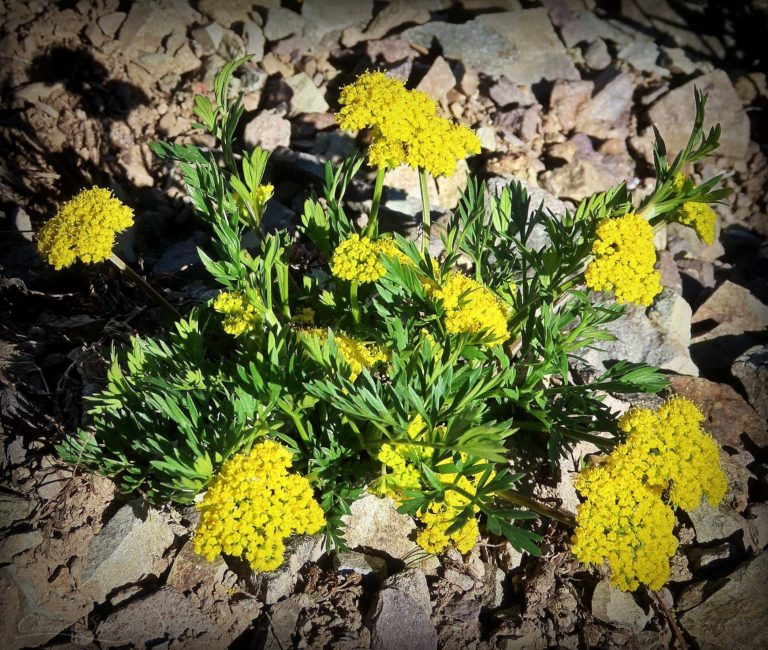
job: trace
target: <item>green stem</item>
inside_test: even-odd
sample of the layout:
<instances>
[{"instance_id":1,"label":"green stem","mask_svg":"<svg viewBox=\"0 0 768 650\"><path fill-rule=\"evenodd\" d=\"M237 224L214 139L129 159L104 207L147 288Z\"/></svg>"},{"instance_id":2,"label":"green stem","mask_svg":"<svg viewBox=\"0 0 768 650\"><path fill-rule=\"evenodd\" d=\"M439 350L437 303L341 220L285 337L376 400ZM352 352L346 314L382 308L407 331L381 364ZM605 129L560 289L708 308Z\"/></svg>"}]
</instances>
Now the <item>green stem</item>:
<instances>
[{"instance_id":1,"label":"green stem","mask_svg":"<svg viewBox=\"0 0 768 650\"><path fill-rule=\"evenodd\" d=\"M576 519L574 514L567 511L542 504L514 490L505 490L494 493L498 496L512 504L523 507L542 516L544 516L564 524L570 527L576 527Z\"/></svg>"},{"instance_id":2,"label":"green stem","mask_svg":"<svg viewBox=\"0 0 768 650\"><path fill-rule=\"evenodd\" d=\"M177 310L137 273L120 258L116 254L112 253L109 259L120 271L126 275L148 295L159 305L163 308L166 313L175 321L181 318L181 314Z\"/></svg>"},{"instance_id":3,"label":"green stem","mask_svg":"<svg viewBox=\"0 0 768 650\"><path fill-rule=\"evenodd\" d=\"M378 234L378 214L383 191L383 186L386 169L380 166L377 171L371 210L367 226L364 234L369 237L376 237Z\"/></svg>"},{"instance_id":4,"label":"green stem","mask_svg":"<svg viewBox=\"0 0 768 650\"><path fill-rule=\"evenodd\" d=\"M429 206L428 183L428 174L425 169L419 168L418 172L419 174L420 191L422 202L422 232L421 249L423 254L426 253L429 247L431 228L431 215Z\"/></svg>"},{"instance_id":5,"label":"green stem","mask_svg":"<svg viewBox=\"0 0 768 650\"><path fill-rule=\"evenodd\" d=\"M350 299L353 318L356 325L360 325L361 320L358 296L358 290L359 282L353 280L350 285Z\"/></svg>"}]
</instances>

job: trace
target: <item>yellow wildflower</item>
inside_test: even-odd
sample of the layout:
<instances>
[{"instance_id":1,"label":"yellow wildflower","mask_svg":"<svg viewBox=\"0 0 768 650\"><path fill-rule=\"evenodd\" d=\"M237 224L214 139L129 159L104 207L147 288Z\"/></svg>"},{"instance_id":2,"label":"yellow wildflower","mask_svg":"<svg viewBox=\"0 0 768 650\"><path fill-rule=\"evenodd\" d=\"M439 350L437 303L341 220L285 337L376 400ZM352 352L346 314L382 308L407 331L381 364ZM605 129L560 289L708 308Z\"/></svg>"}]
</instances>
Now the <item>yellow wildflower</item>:
<instances>
[{"instance_id":1,"label":"yellow wildflower","mask_svg":"<svg viewBox=\"0 0 768 650\"><path fill-rule=\"evenodd\" d=\"M406 444L394 445L383 442L377 455L377 459L390 471L383 475L377 486L373 489L374 493L384 496L388 496L398 503L402 500L404 491L418 489L421 484L421 474L417 465L422 459L428 458L432 450L419 444L410 445ZM426 425L422 417L418 414L411 419L407 431L407 435L409 439L417 441L423 438L426 431Z\"/></svg>"},{"instance_id":2,"label":"yellow wildflower","mask_svg":"<svg viewBox=\"0 0 768 650\"><path fill-rule=\"evenodd\" d=\"M386 270L380 259L380 250L375 241L366 236L361 237L357 234L353 234L335 249L331 262L331 271L333 275L342 279L362 283L375 282L380 279L386 274Z\"/></svg>"},{"instance_id":3,"label":"yellow wildflower","mask_svg":"<svg viewBox=\"0 0 768 650\"><path fill-rule=\"evenodd\" d=\"M483 333L489 336L488 346L499 345L509 338L505 305L491 290L474 280L460 273L453 272L446 275L439 287L431 289L432 296L441 302L445 312L445 327L449 334L470 333Z\"/></svg>"},{"instance_id":4,"label":"yellow wildflower","mask_svg":"<svg viewBox=\"0 0 768 650\"><path fill-rule=\"evenodd\" d=\"M471 516L459 530L448 533L458 513L470 503L470 498L452 489L446 489L444 501L434 502L416 515L423 525L416 538L416 543L429 553L441 553L452 543L462 553L466 553L474 546L479 532L476 518ZM423 487L419 463L431 456L432 450L428 447L418 444L393 444L383 443L377 457L389 471L385 473L372 490L375 494L391 497L396 503L402 502L405 490L417 490ZM468 494L476 494L476 484L466 476L458 477L454 474L437 474L445 486L454 484ZM425 437L428 432L425 422L419 414L410 420L407 432L408 438L416 442ZM439 425L434 432L445 433L445 426ZM473 512L479 512L479 507L472 505ZM461 456L466 461L466 453Z\"/></svg>"},{"instance_id":5,"label":"yellow wildflower","mask_svg":"<svg viewBox=\"0 0 768 650\"><path fill-rule=\"evenodd\" d=\"M386 121L391 114L394 106L399 106L407 93L403 82L376 71L369 71L359 76L355 82L344 87L341 92L339 102L342 108L336 115L339 125L345 130L358 130L379 125Z\"/></svg>"},{"instance_id":6,"label":"yellow wildflower","mask_svg":"<svg viewBox=\"0 0 768 650\"><path fill-rule=\"evenodd\" d=\"M717 215L711 206L706 203L689 201L683 203L673 214L673 219L686 226L693 228L701 241L709 245L713 244L715 239L715 228L717 221Z\"/></svg>"},{"instance_id":7,"label":"yellow wildflower","mask_svg":"<svg viewBox=\"0 0 768 650\"><path fill-rule=\"evenodd\" d=\"M662 405L656 412L646 409L632 408L619 419L619 427L628 433L626 441L615 449L602 465L583 470L576 481L576 487L585 499L577 510L577 528L573 538L572 552L584 563L598 564L606 559L611 569L611 581L622 590L633 590L641 583L659 589L669 577L668 558L674 554L677 544L673 534L675 506L690 510L699 507L703 494L714 506L721 501L726 491L726 478L720 466L717 442L700 427L705 416L686 398L674 397Z\"/></svg>"},{"instance_id":8,"label":"yellow wildflower","mask_svg":"<svg viewBox=\"0 0 768 650\"><path fill-rule=\"evenodd\" d=\"M363 369L370 369L379 363L388 362L388 355L382 347L374 343L368 343L336 333L334 338L340 355L349 367L350 372L349 379L354 382ZM304 330L303 334L316 336L323 342L328 339L327 330L319 328Z\"/></svg>"},{"instance_id":9,"label":"yellow wildflower","mask_svg":"<svg viewBox=\"0 0 768 650\"><path fill-rule=\"evenodd\" d=\"M425 551L435 554L443 552L452 542L461 553L466 553L474 546L479 532L476 518L471 516L461 528L451 533L447 533L459 511L468 505L470 501L467 497L454 490L446 489L445 494L445 500L439 503L432 501L426 510L418 513L418 517L425 527L417 533L416 541ZM476 492L476 487L467 477L463 476L456 481L456 486L473 496ZM452 484L455 480L455 475L441 474L440 479L445 485ZM474 513L480 509L476 506L471 506Z\"/></svg>"},{"instance_id":10,"label":"yellow wildflower","mask_svg":"<svg viewBox=\"0 0 768 650\"><path fill-rule=\"evenodd\" d=\"M634 303L646 306L650 305L654 297L662 290L660 274L654 269L656 255L653 239L653 229L647 221L638 215L630 213L618 218L605 219L598 225L592 251L594 258L585 271L585 280L588 287L597 291L614 291L618 303Z\"/></svg>"},{"instance_id":11,"label":"yellow wildflower","mask_svg":"<svg viewBox=\"0 0 768 650\"><path fill-rule=\"evenodd\" d=\"M576 487L585 500L577 508L577 527L572 539L572 552L584 564L600 564L606 559L611 570L611 582L622 591L634 591L642 582L654 589L659 589L669 577L669 559L677 549L677 541L673 533L674 515L672 509L661 500L659 492L637 480L633 474L623 472L620 466L606 464L584 470L577 476Z\"/></svg>"},{"instance_id":12,"label":"yellow wildflower","mask_svg":"<svg viewBox=\"0 0 768 650\"><path fill-rule=\"evenodd\" d=\"M415 132L411 138L406 144L406 163L413 168L423 168L433 176L451 176L456 169L456 163L471 154L476 154L480 152L479 139L473 131L465 126L456 124L444 118L438 117L433 117L422 128Z\"/></svg>"},{"instance_id":13,"label":"yellow wildflower","mask_svg":"<svg viewBox=\"0 0 768 650\"><path fill-rule=\"evenodd\" d=\"M48 263L54 266L57 270L71 265L78 259L87 263L96 263L109 258L115 243L115 234L125 230L133 224L133 210L112 196L112 192L107 189L95 187L83 191L62 205L55 216L43 226L38 234L37 241L38 250Z\"/></svg>"},{"instance_id":14,"label":"yellow wildflower","mask_svg":"<svg viewBox=\"0 0 768 650\"><path fill-rule=\"evenodd\" d=\"M267 440L255 445L250 452L236 455L226 462L211 483L203 499L197 507L202 513L194 538L194 551L211 562L221 553L233 556L244 556L255 571L273 571L283 563L286 538L293 534L316 534L324 525L323 511L315 500L308 479L288 471L291 466L291 454L285 447L273 441Z\"/></svg>"},{"instance_id":15,"label":"yellow wildflower","mask_svg":"<svg viewBox=\"0 0 768 650\"><path fill-rule=\"evenodd\" d=\"M673 188L678 195L681 194L686 182L688 179L687 175L683 172L678 172L675 176L673 180Z\"/></svg>"},{"instance_id":16,"label":"yellow wildflower","mask_svg":"<svg viewBox=\"0 0 768 650\"><path fill-rule=\"evenodd\" d=\"M342 90L340 101L342 107L337 116L340 127L353 130L367 128L372 128L372 141L369 151L369 162L374 166L393 168L403 164L424 169L434 176L449 175L455 171L457 161L480 151L479 139L472 131L438 115L436 102L419 90L407 90L402 81L392 79L380 72L367 72Z\"/></svg>"},{"instance_id":17,"label":"yellow wildflower","mask_svg":"<svg viewBox=\"0 0 768 650\"><path fill-rule=\"evenodd\" d=\"M702 429L701 424L704 420L704 415L690 400L677 396L667 401L654 413L647 409L630 409L619 421L619 426L628 433L627 442L620 447L622 462L633 470L639 479L644 477L649 485L669 491L669 503L689 511L698 508L704 495L713 506L723 500L727 486L726 476L720 466L718 445L712 436Z\"/></svg>"},{"instance_id":18,"label":"yellow wildflower","mask_svg":"<svg viewBox=\"0 0 768 650\"><path fill-rule=\"evenodd\" d=\"M411 263L409 258L399 250L395 241L389 238L384 238L373 240L366 236L361 237L357 234L353 234L335 249L331 262L331 271L333 275L342 279L362 283L375 282L386 275L386 269L381 259L382 256L399 259L402 265Z\"/></svg>"},{"instance_id":19,"label":"yellow wildflower","mask_svg":"<svg viewBox=\"0 0 768 650\"><path fill-rule=\"evenodd\" d=\"M294 322L306 325L314 324L315 320L316 313L314 309L310 307L303 307L300 312L294 315L291 320Z\"/></svg>"},{"instance_id":20,"label":"yellow wildflower","mask_svg":"<svg viewBox=\"0 0 768 650\"><path fill-rule=\"evenodd\" d=\"M236 336L254 330L261 321L260 315L244 294L240 292L223 292L216 297L213 306L216 311L225 315L222 324L224 331L232 336Z\"/></svg>"}]
</instances>

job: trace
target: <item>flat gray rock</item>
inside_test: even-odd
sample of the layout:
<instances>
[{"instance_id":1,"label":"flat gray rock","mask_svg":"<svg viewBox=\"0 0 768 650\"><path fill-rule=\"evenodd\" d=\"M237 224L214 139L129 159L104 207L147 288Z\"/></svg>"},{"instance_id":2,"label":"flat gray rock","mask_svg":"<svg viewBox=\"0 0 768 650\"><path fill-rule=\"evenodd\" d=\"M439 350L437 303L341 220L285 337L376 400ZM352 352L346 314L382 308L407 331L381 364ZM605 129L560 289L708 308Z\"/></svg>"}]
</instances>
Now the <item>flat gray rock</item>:
<instances>
[{"instance_id":1,"label":"flat gray rock","mask_svg":"<svg viewBox=\"0 0 768 650\"><path fill-rule=\"evenodd\" d=\"M412 650L432 650L437 648L438 639L436 631L427 614L415 599L402 591L390 588L381 590L376 596L372 605L370 617L371 645L372 650L401 650L405 648Z\"/></svg>"},{"instance_id":2,"label":"flat gray rock","mask_svg":"<svg viewBox=\"0 0 768 650\"><path fill-rule=\"evenodd\" d=\"M644 308L628 305L624 317L605 325L605 329L615 336L617 340L600 342L601 350L591 349L585 350L579 354L591 365L601 370L606 369L611 361L624 359L633 362L641 362L686 375L698 376L698 369L691 359L688 347L679 340L680 333L668 333L658 328L646 314Z\"/></svg>"},{"instance_id":3,"label":"flat gray rock","mask_svg":"<svg viewBox=\"0 0 768 650\"><path fill-rule=\"evenodd\" d=\"M716 70L708 74L699 76L686 84L669 92L656 102L649 112L650 120L656 125L665 141L670 157L676 155L686 144L695 115L694 86L709 96L706 107L706 117L704 126L707 130L717 122L722 125L721 143L718 154L741 161L746 159L750 138L750 124L749 119L736 92L727 75L723 70Z\"/></svg>"},{"instance_id":4,"label":"flat gray rock","mask_svg":"<svg viewBox=\"0 0 768 650\"><path fill-rule=\"evenodd\" d=\"M749 349L736 359L731 369L732 374L740 381L746 392L750 403L756 411L768 419L768 345L758 345Z\"/></svg>"},{"instance_id":5,"label":"flat gray rock","mask_svg":"<svg viewBox=\"0 0 768 650\"><path fill-rule=\"evenodd\" d=\"M430 49L434 38L439 42L446 58L459 60L469 67L480 70L489 75L499 78L503 75L513 82L531 85L543 79L580 79L579 73L553 28L545 9L536 8L510 12L483 14L466 23L456 24L437 21L403 31L402 38L420 47Z\"/></svg>"},{"instance_id":6,"label":"flat gray rock","mask_svg":"<svg viewBox=\"0 0 768 650\"><path fill-rule=\"evenodd\" d=\"M744 563L724 581L725 585L697 606L692 608L679 618L680 623L702 648L768 648L768 600L765 596L765 578L768 573L768 553L763 553L757 557Z\"/></svg>"},{"instance_id":7,"label":"flat gray rock","mask_svg":"<svg viewBox=\"0 0 768 650\"><path fill-rule=\"evenodd\" d=\"M157 564L174 541L175 536L168 525L161 519L157 511L151 509L139 498L122 507L107 523L92 541L85 556L85 564L80 583L85 584L91 581L97 582L105 596L115 589L134 583L149 575L160 575L165 567Z\"/></svg>"}]
</instances>

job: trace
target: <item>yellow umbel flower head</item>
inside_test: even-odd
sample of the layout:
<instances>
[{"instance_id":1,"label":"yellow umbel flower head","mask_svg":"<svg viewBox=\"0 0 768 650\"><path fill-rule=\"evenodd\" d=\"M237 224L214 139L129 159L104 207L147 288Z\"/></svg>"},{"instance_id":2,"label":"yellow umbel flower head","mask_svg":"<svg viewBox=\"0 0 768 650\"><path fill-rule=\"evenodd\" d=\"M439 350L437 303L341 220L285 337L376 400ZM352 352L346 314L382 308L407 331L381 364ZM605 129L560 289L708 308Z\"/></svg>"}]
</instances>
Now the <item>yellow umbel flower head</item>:
<instances>
[{"instance_id":1,"label":"yellow umbel flower head","mask_svg":"<svg viewBox=\"0 0 768 650\"><path fill-rule=\"evenodd\" d=\"M434 176L451 175L455 170L457 161L480 151L480 143L474 132L438 115L436 102L422 91L406 89L402 81L390 78L380 72L367 72L342 90L340 98L341 110L336 114L340 126L345 129L356 130L366 128L371 128L372 141L369 150L369 161L371 165L391 169L403 164L424 169Z\"/></svg>"},{"instance_id":2,"label":"yellow umbel flower head","mask_svg":"<svg viewBox=\"0 0 768 650\"><path fill-rule=\"evenodd\" d=\"M419 512L418 517L425 527L417 533L416 543L427 552L435 554L442 552L447 549L450 544L454 544L459 552L466 553L470 551L476 542L479 531L477 521L474 516L470 517L462 527L450 533L448 531L459 512L471 502L467 497L457 491L446 489L445 498L442 502L431 502L427 509ZM467 476L461 476L456 482L456 486L471 495L476 494L476 486ZM440 474L440 479L446 485L455 483L456 476L452 474ZM473 504L472 511L476 512L480 509Z\"/></svg>"},{"instance_id":3,"label":"yellow umbel flower head","mask_svg":"<svg viewBox=\"0 0 768 650\"><path fill-rule=\"evenodd\" d=\"M620 447L622 462L650 485L669 492L668 500L674 506L689 510L698 508L704 495L713 506L719 504L724 497L727 487L726 477L720 465L719 449L715 439L700 426L705 417L692 401L676 396L665 402L655 413L647 409L632 408L619 419L619 427L628 433L627 442Z\"/></svg>"},{"instance_id":4,"label":"yellow umbel flower head","mask_svg":"<svg viewBox=\"0 0 768 650\"><path fill-rule=\"evenodd\" d=\"M717 215L710 205L706 203L688 201L683 203L673 214L673 219L683 225L693 228L701 241L709 245L713 244L715 239L715 232L717 220Z\"/></svg>"},{"instance_id":5,"label":"yellow umbel flower head","mask_svg":"<svg viewBox=\"0 0 768 650\"><path fill-rule=\"evenodd\" d=\"M253 330L261 323L261 316L245 295L241 292L223 292L216 297L213 306L216 311L225 315L222 324L224 331L234 337Z\"/></svg>"},{"instance_id":6,"label":"yellow umbel flower head","mask_svg":"<svg viewBox=\"0 0 768 650\"><path fill-rule=\"evenodd\" d=\"M399 259L402 265L411 264L410 259L398 248L396 243L393 239L385 238L374 240L366 236L361 237L357 234L353 234L335 249L330 265L332 274L341 279L363 283L375 282L386 275L386 269L382 261L382 256Z\"/></svg>"},{"instance_id":7,"label":"yellow umbel flower head","mask_svg":"<svg viewBox=\"0 0 768 650\"><path fill-rule=\"evenodd\" d=\"M71 265L78 259L87 263L97 263L110 257L114 246L116 233L124 231L133 224L133 210L112 196L112 192L107 189L96 187L83 191L62 205L55 216L42 227L37 237L38 250L48 263L54 266L57 270Z\"/></svg>"},{"instance_id":8,"label":"yellow umbel flower head","mask_svg":"<svg viewBox=\"0 0 768 650\"><path fill-rule=\"evenodd\" d=\"M370 369L380 363L386 362L389 358L385 349L374 343L368 343L336 333L334 339L340 355L349 367L350 372L349 377L350 381L354 381L364 369ZM300 334L315 336L322 342L327 341L328 335L327 330L319 328L311 328L304 331Z\"/></svg>"},{"instance_id":9,"label":"yellow umbel flower head","mask_svg":"<svg viewBox=\"0 0 768 650\"><path fill-rule=\"evenodd\" d=\"M606 560L611 567L611 581L622 590L632 590L642 583L658 590L669 577L669 558L676 551L677 541L673 535L675 506L691 511L699 506L703 495L715 506L725 495L727 483L719 462L718 443L700 427L704 416L693 403L682 397L673 397L656 411L633 408L620 418L618 426L628 434L626 441L617 447L601 465L584 470L576 479L576 488L586 500L577 509L577 528L573 538L572 551L579 560L587 564L599 564Z\"/></svg>"},{"instance_id":10,"label":"yellow umbel flower head","mask_svg":"<svg viewBox=\"0 0 768 650\"><path fill-rule=\"evenodd\" d=\"M597 291L613 291L618 303L634 303L645 306L650 305L656 295L661 292L661 276L654 268L656 258L653 230L649 223L639 215L630 213L617 218L604 219L596 228L596 239L592 247L593 261L589 263L585 273L585 280L588 287Z\"/></svg>"},{"instance_id":11,"label":"yellow umbel flower head","mask_svg":"<svg viewBox=\"0 0 768 650\"><path fill-rule=\"evenodd\" d=\"M312 489L307 478L290 472L292 454L284 447L270 439L255 445L250 452L236 455L226 462L211 483L203 499L197 506L202 515L194 537L194 551L212 562L221 552L233 556L244 556L255 571L273 571L283 563L285 538L293 534L315 534L324 526L324 513L314 498Z\"/></svg>"},{"instance_id":12,"label":"yellow umbel flower head","mask_svg":"<svg viewBox=\"0 0 768 650\"><path fill-rule=\"evenodd\" d=\"M386 270L380 259L380 248L375 241L365 236L361 237L355 233L339 245L334 252L330 266L332 274L341 279L363 283L375 282L380 279L386 274Z\"/></svg>"},{"instance_id":13,"label":"yellow umbel flower head","mask_svg":"<svg viewBox=\"0 0 768 650\"><path fill-rule=\"evenodd\" d=\"M677 549L677 540L673 533L675 519L673 510L661 500L660 492L639 481L633 473L624 472L621 466L611 463L583 470L578 476L575 484L585 501L577 507L577 527L572 539L572 552L582 563L599 565L606 560L611 570L611 582L622 591L632 591L642 583L658 590L669 578L669 559Z\"/></svg>"},{"instance_id":14,"label":"yellow umbel flower head","mask_svg":"<svg viewBox=\"0 0 768 650\"><path fill-rule=\"evenodd\" d=\"M488 346L499 345L509 338L505 305L489 288L458 272L448 273L443 279L440 286L432 289L428 288L435 299L440 301L445 311L445 327L449 334L470 333L483 333L489 336Z\"/></svg>"}]
</instances>

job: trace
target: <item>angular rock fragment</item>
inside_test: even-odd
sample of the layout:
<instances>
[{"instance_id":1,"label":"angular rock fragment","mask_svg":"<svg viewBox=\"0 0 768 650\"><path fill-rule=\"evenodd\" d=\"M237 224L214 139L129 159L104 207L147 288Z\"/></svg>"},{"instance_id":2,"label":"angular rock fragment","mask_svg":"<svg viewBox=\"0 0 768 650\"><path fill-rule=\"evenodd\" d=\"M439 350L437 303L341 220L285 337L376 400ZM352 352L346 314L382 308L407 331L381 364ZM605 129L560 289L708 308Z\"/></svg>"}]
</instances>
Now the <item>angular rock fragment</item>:
<instances>
[{"instance_id":1,"label":"angular rock fragment","mask_svg":"<svg viewBox=\"0 0 768 650\"><path fill-rule=\"evenodd\" d=\"M682 627L703 647L738 648L736 647L762 648L768 646L768 627L764 624L768 617L768 601L765 597L765 577L768 573L768 553L763 553L757 557L744 563L724 580L722 587L699 604L686 612L678 619Z\"/></svg>"},{"instance_id":2,"label":"angular rock fragment","mask_svg":"<svg viewBox=\"0 0 768 650\"><path fill-rule=\"evenodd\" d=\"M369 614L371 635L371 649L376 650L399 650L403 648L409 648L413 650L432 650L436 648L438 640L437 633L426 612L411 596L398 589L387 588L379 591L375 597Z\"/></svg>"},{"instance_id":3,"label":"angular rock fragment","mask_svg":"<svg viewBox=\"0 0 768 650\"><path fill-rule=\"evenodd\" d=\"M459 24L436 21L404 31L402 37L422 48L429 49L436 38L443 48L443 57L461 60L466 65L498 78L503 75L520 83L531 85L543 79L579 79L579 74L551 25L546 10L537 8L501 13L483 14L468 22ZM530 38L530 34L537 34L535 39Z\"/></svg>"},{"instance_id":4,"label":"angular rock fragment","mask_svg":"<svg viewBox=\"0 0 768 650\"><path fill-rule=\"evenodd\" d=\"M711 73L697 77L684 85L669 92L656 102L649 111L649 118L656 125L665 141L669 154L674 155L685 147L694 118L695 110L693 98L695 85L701 92L709 95L706 108L705 130L718 123L723 126L718 154L737 160L745 160L749 146L750 134L750 122L741 102L726 73L722 70L716 70Z\"/></svg>"}]
</instances>

